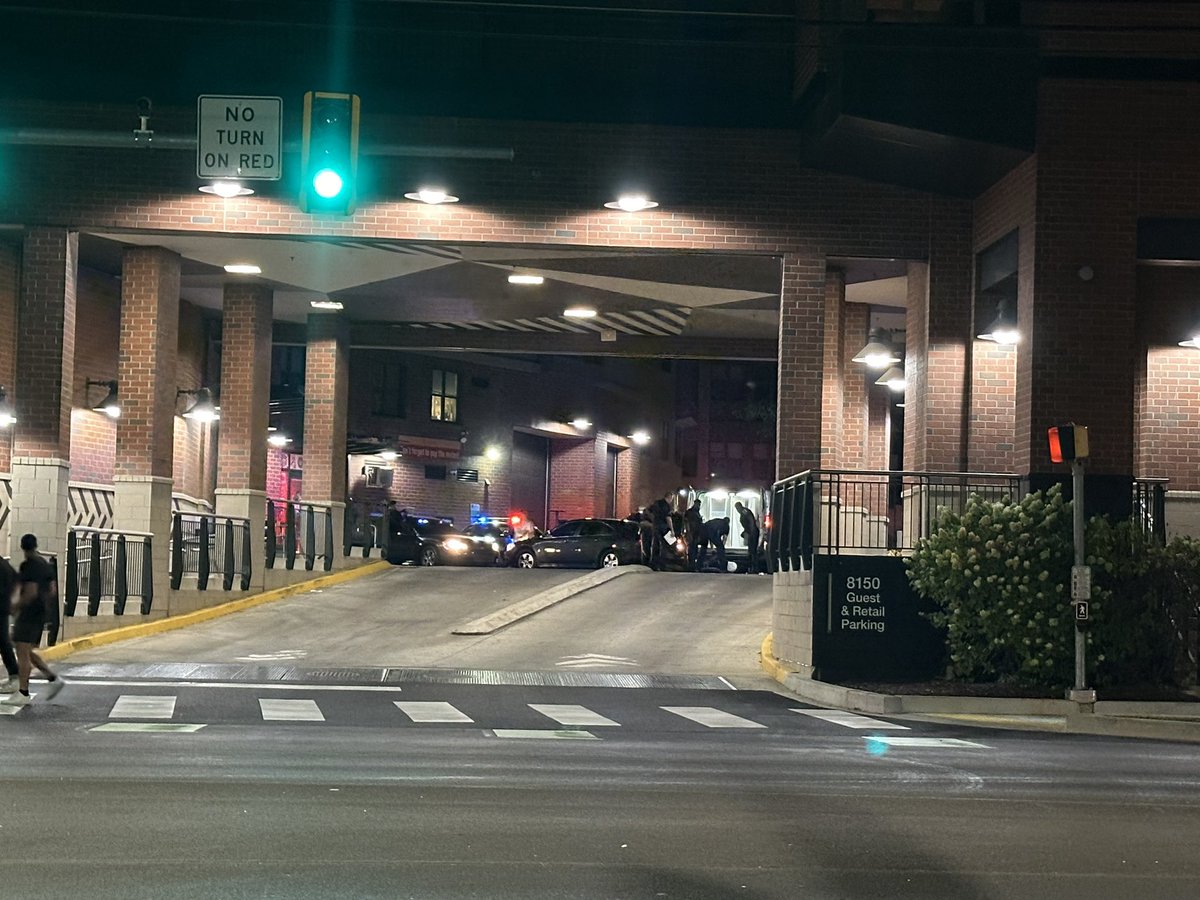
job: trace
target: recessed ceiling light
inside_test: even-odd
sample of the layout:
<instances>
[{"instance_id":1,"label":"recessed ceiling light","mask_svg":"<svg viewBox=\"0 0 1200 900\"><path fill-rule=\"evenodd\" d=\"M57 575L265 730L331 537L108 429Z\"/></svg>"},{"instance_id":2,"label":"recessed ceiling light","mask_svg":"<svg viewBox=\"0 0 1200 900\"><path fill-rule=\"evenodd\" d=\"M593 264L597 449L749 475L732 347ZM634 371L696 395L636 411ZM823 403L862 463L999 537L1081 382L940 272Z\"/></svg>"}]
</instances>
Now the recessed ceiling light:
<instances>
[{"instance_id":1,"label":"recessed ceiling light","mask_svg":"<svg viewBox=\"0 0 1200 900\"><path fill-rule=\"evenodd\" d=\"M581 306L568 308L563 311L563 317L582 319L595 317L598 311L594 308Z\"/></svg>"},{"instance_id":2,"label":"recessed ceiling light","mask_svg":"<svg viewBox=\"0 0 1200 900\"><path fill-rule=\"evenodd\" d=\"M253 195L254 191L234 181L219 181L206 185L200 185L199 190L204 193L214 194L226 199L241 196Z\"/></svg>"},{"instance_id":3,"label":"recessed ceiling light","mask_svg":"<svg viewBox=\"0 0 1200 900\"><path fill-rule=\"evenodd\" d=\"M531 285L540 285L544 283L544 277L540 275L530 274L516 274L510 274L507 281L512 284Z\"/></svg>"},{"instance_id":4,"label":"recessed ceiling light","mask_svg":"<svg viewBox=\"0 0 1200 900\"><path fill-rule=\"evenodd\" d=\"M223 269L228 273L233 274L254 275L261 274L261 269L258 265L252 264L226 264Z\"/></svg>"},{"instance_id":5,"label":"recessed ceiling light","mask_svg":"<svg viewBox=\"0 0 1200 900\"><path fill-rule=\"evenodd\" d=\"M379 455L384 461L393 461L397 459L399 455L397 451L393 450L382 450Z\"/></svg>"},{"instance_id":6,"label":"recessed ceiling light","mask_svg":"<svg viewBox=\"0 0 1200 900\"><path fill-rule=\"evenodd\" d=\"M641 194L629 194L625 195L621 195L617 200L608 202L604 204L606 208L617 209L628 212L635 212L657 207L658 203Z\"/></svg>"},{"instance_id":7,"label":"recessed ceiling light","mask_svg":"<svg viewBox=\"0 0 1200 900\"><path fill-rule=\"evenodd\" d=\"M314 300L310 301L310 306L315 309L330 310L341 310L345 307L342 302L325 298L324 300Z\"/></svg>"},{"instance_id":8,"label":"recessed ceiling light","mask_svg":"<svg viewBox=\"0 0 1200 900\"><path fill-rule=\"evenodd\" d=\"M445 191L440 189L424 188L417 191L404 194L406 199L422 202L428 204L435 204L459 202L459 198L455 196L450 195Z\"/></svg>"},{"instance_id":9,"label":"recessed ceiling light","mask_svg":"<svg viewBox=\"0 0 1200 900\"><path fill-rule=\"evenodd\" d=\"M293 439L281 433L273 433L268 436L268 442L272 447L281 448L293 442Z\"/></svg>"}]
</instances>

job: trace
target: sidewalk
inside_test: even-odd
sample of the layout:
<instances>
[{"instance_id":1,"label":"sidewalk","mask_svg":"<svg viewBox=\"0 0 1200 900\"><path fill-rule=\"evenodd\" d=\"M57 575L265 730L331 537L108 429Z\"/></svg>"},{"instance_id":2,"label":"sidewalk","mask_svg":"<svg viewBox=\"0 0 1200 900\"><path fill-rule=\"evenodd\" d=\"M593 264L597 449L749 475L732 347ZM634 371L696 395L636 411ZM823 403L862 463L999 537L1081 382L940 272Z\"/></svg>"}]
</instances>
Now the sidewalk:
<instances>
[{"instance_id":1,"label":"sidewalk","mask_svg":"<svg viewBox=\"0 0 1200 900\"><path fill-rule=\"evenodd\" d=\"M762 643L760 658L763 671L801 700L819 705L876 714L916 716L926 720L977 726L1194 742L1200 743L1200 703L1164 702L1098 701L1094 705L1078 704L1067 700L882 694L814 680L801 675L773 656L773 636L769 633Z\"/></svg>"}]
</instances>

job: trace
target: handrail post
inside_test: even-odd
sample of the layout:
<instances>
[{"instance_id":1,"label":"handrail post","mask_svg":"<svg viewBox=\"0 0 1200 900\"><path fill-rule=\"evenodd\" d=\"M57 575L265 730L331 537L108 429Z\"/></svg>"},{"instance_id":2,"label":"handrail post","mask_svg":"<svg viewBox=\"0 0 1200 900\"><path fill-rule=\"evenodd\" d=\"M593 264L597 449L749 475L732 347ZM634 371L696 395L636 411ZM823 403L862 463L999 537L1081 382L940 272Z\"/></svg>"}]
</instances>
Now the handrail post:
<instances>
[{"instance_id":1,"label":"handrail post","mask_svg":"<svg viewBox=\"0 0 1200 900\"><path fill-rule=\"evenodd\" d=\"M276 514L274 500L267 498L266 515L267 528L266 539L266 569L273 569L278 550L278 544L276 532Z\"/></svg>"},{"instance_id":2,"label":"handrail post","mask_svg":"<svg viewBox=\"0 0 1200 900\"><path fill-rule=\"evenodd\" d=\"M287 501L285 509L285 566L288 571L294 570L296 554L296 535L295 506L291 501Z\"/></svg>"},{"instance_id":3,"label":"handrail post","mask_svg":"<svg viewBox=\"0 0 1200 900\"><path fill-rule=\"evenodd\" d=\"M306 506L305 519L305 571L312 571L315 564L315 511L314 507L311 503Z\"/></svg>"},{"instance_id":4,"label":"handrail post","mask_svg":"<svg viewBox=\"0 0 1200 900\"><path fill-rule=\"evenodd\" d=\"M197 589L204 592L207 588L210 571L209 526L209 518L205 515L199 515L199 541L198 556Z\"/></svg>"},{"instance_id":5,"label":"handrail post","mask_svg":"<svg viewBox=\"0 0 1200 900\"><path fill-rule=\"evenodd\" d=\"M343 557L350 557L352 552L353 540L353 532L352 523L353 519L352 510L352 502L347 502L343 512Z\"/></svg>"},{"instance_id":6,"label":"handrail post","mask_svg":"<svg viewBox=\"0 0 1200 900\"><path fill-rule=\"evenodd\" d=\"M72 528L68 532L67 541L68 549L66 565L66 588L64 610L66 616L75 617L79 595L78 576L78 535Z\"/></svg>"},{"instance_id":7,"label":"handrail post","mask_svg":"<svg viewBox=\"0 0 1200 900\"><path fill-rule=\"evenodd\" d=\"M243 531L243 541L240 589L244 591L249 590L252 576L252 555L251 550L252 544L251 529L248 522Z\"/></svg>"},{"instance_id":8,"label":"handrail post","mask_svg":"<svg viewBox=\"0 0 1200 900\"><path fill-rule=\"evenodd\" d=\"M225 524L225 530L223 552L222 580L223 590L227 591L231 590L234 579L234 564L233 523L231 519L227 518Z\"/></svg>"},{"instance_id":9,"label":"handrail post","mask_svg":"<svg viewBox=\"0 0 1200 900\"><path fill-rule=\"evenodd\" d=\"M170 584L171 590L179 590L182 582L184 566L184 557L182 527L182 513L176 511L173 515L172 528L172 538L170 572Z\"/></svg>"},{"instance_id":10,"label":"handrail post","mask_svg":"<svg viewBox=\"0 0 1200 900\"><path fill-rule=\"evenodd\" d=\"M142 592L141 611L143 615L148 615L152 608L154 597L153 565L152 552L152 538L146 537L143 541L142 576Z\"/></svg>"},{"instance_id":11,"label":"handrail post","mask_svg":"<svg viewBox=\"0 0 1200 900\"><path fill-rule=\"evenodd\" d=\"M332 570L334 550L334 540L332 528L333 520L333 514L332 507L326 507L324 517L324 525L325 533L324 538L323 569L328 572Z\"/></svg>"},{"instance_id":12,"label":"handrail post","mask_svg":"<svg viewBox=\"0 0 1200 900\"><path fill-rule=\"evenodd\" d=\"M101 595L101 551L100 536L98 532L91 532L90 560L88 586L88 616L94 616L98 614Z\"/></svg>"},{"instance_id":13,"label":"handrail post","mask_svg":"<svg viewBox=\"0 0 1200 900\"><path fill-rule=\"evenodd\" d=\"M128 597L127 548L125 534L118 534L117 539L115 561L114 615L123 615Z\"/></svg>"}]
</instances>

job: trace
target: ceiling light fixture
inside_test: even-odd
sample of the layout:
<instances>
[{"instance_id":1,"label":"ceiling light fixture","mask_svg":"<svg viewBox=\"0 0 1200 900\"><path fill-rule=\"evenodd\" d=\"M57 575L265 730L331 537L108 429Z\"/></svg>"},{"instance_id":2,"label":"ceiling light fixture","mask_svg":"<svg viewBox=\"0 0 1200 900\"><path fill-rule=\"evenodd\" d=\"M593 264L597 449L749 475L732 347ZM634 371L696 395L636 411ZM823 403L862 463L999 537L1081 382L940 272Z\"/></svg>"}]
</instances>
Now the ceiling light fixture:
<instances>
[{"instance_id":1,"label":"ceiling light fixture","mask_svg":"<svg viewBox=\"0 0 1200 900\"><path fill-rule=\"evenodd\" d=\"M380 452L379 455L382 459L389 462L398 459L399 453L393 449L387 449Z\"/></svg>"},{"instance_id":2,"label":"ceiling light fixture","mask_svg":"<svg viewBox=\"0 0 1200 900\"><path fill-rule=\"evenodd\" d=\"M230 274L247 275L256 275L261 274L261 269L258 265L246 263L237 263L235 264L227 264L223 267L226 272Z\"/></svg>"},{"instance_id":3,"label":"ceiling light fixture","mask_svg":"<svg viewBox=\"0 0 1200 900\"><path fill-rule=\"evenodd\" d=\"M993 322L982 332L977 335L978 339L990 341L1001 345L1010 346L1019 342L1020 337L1015 318L1010 311L1008 300L1000 300L997 304L997 315Z\"/></svg>"},{"instance_id":4,"label":"ceiling light fixture","mask_svg":"<svg viewBox=\"0 0 1200 900\"><path fill-rule=\"evenodd\" d=\"M253 189L246 187L235 181L217 181L210 184L199 186L200 192L216 195L225 199L254 194Z\"/></svg>"},{"instance_id":5,"label":"ceiling light fixture","mask_svg":"<svg viewBox=\"0 0 1200 900\"><path fill-rule=\"evenodd\" d=\"M903 392L906 387L906 379L904 371L900 368L896 366L891 366L875 383L876 385L885 386L891 390L897 392Z\"/></svg>"},{"instance_id":6,"label":"ceiling light fixture","mask_svg":"<svg viewBox=\"0 0 1200 900\"><path fill-rule=\"evenodd\" d=\"M579 319L594 318L597 314L597 309L589 307L578 306L565 309L562 314L565 317Z\"/></svg>"},{"instance_id":7,"label":"ceiling light fixture","mask_svg":"<svg viewBox=\"0 0 1200 900\"><path fill-rule=\"evenodd\" d=\"M17 422L14 407L7 397L6 389L0 385L0 428L6 428L11 426Z\"/></svg>"},{"instance_id":8,"label":"ceiling light fixture","mask_svg":"<svg viewBox=\"0 0 1200 900\"><path fill-rule=\"evenodd\" d=\"M515 273L508 275L507 279L510 284L529 285L540 285L544 283L544 277L540 275L532 274Z\"/></svg>"},{"instance_id":9,"label":"ceiling light fixture","mask_svg":"<svg viewBox=\"0 0 1200 900\"><path fill-rule=\"evenodd\" d=\"M404 198L432 205L459 202L459 198L455 196L449 195L445 190L430 188L423 188L414 192L405 193Z\"/></svg>"},{"instance_id":10,"label":"ceiling light fixture","mask_svg":"<svg viewBox=\"0 0 1200 900\"><path fill-rule=\"evenodd\" d=\"M220 419L219 409L214 405L211 390L206 387L192 390L177 390L177 396L189 396L195 399L182 414L184 418L203 423L210 423Z\"/></svg>"},{"instance_id":11,"label":"ceiling light fixture","mask_svg":"<svg viewBox=\"0 0 1200 900\"><path fill-rule=\"evenodd\" d=\"M293 439L279 432L269 434L267 441L272 446L278 448L284 447L293 442Z\"/></svg>"},{"instance_id":12,"label":"ceiling light fixture","mask_svg":"<svg viewBox=\"0 0 1200 900\"><path fill-rule=\"evenodd\" d=\"M119 417L121 412L118 399L118 383L114 380L107 380L87 379L85 389L98 386L108 389L105 395L98 403L91 407L93 411L103 413L114 419Z\"/></svg>"},{"instance_id":13,"label":"ceiling light fixture","mask_svg":"<svg viewBox=\"0 0 1200 900\"><path fill-rule=\"evenodd\" d=\"M344 309L343 303L339 301L327 299L315 300L310 301L310 307L314 309L327 310L340 310Z\"/></svg>"},{"instance_id":14,"label":"ceiling light fixture","mask_svg":"<svg viewBox=\"0 0 1200 900\"><path fill-rule=\"evenodd\" d=\"M593 423L585 417L577 417L568 422L571 426L579 430L585 430L591 427Z\"/></svg>"},{"instance_id":15,"label":"ceiling light fixture","mask_svg":"<svg viewBox=\"0 0 1200 900\"><path fill-rule=\"evenodd\" d=\"M880 370L901 362L901 359L892 348L885 332L880 329L871 329L868 338L868 343L852 358L853 362L865 364L868 368Z\"/></svg>"},{"instance_id":16,"label":"ceiling light fixture","mask_svg":"<svg viewBox=\"0 0 1200 900\"><path fill-rule=\"evenodd\" d=\"M620 196L617 200L604 203L605 208L616 209L627 212L636 212L657 207L658 203L641 194L628 194Z\"/></svg>"}]
</instances>

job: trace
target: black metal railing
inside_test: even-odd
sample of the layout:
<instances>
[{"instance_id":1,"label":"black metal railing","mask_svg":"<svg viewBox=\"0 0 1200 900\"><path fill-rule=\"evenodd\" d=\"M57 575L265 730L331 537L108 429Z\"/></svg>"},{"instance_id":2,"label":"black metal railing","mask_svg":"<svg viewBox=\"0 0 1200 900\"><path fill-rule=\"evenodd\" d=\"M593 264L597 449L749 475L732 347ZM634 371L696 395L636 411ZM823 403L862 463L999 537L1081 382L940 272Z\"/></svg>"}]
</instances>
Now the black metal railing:
<instances>
[{"instance_id":1,"label":"black metal railing","mask_svg":"<svg viewBox=\"0 0 1200 900\"><path fill-rule=\"evenodd\" d=\"M68 533L64 606L65 616L75 616L80 597L87 598L87 616L98 616L102 601L112 599L114 615L123 615L130 597L140 598L140 614L149 615L154 601L152 546L152 535L147 533L75 526Z\"/></svg>"},{"instance_id":2,"label":"black metal railing","mask_svg":"<svg viewBox=\"0 0 1200 900\"><path fill-rule=\"evenodd\" d=\"M843 552L879 552L908 550L929 534L932 525L945 508L961 512L972 493L993 501L1014 502L1020 498L1020 477L1013 475L824 470L810 470L776 482L772 492L769 552L777 571L811 569L813 554L831 555Z\"/></svg>"},{"instance_id":3,"label":"black metal railing","mask_svg":"<svg viewBox=\"0 0 1200 900\"><path fill-rule=\"evenodd\" d=\"M298 556L303 559L305 571L313 571L319 558L324 571L331 571L335 548L332 505L321 503L268 499L266 521L266 567L271 570L282 553L286 569L294 570Z\"/></svg>"},{"instance_id":4,"label":"black metal railing","mask_svg":"<svg viewBox=\"0 0 1200 900\"><path fill-rule=\"evenodd\" d=\"M1166 524L1165 501L1169 478L1136 478L1133 483L1133 498L1132 513L1134 521L1139 524L1145 534L1161 543L1166 542Z\"/></svg>"},{"instance_id":5,"label":"black metal railing","mask_svg":"<svg viewBox=\"0 0 1200 900\"><path fill-rule=\"evenodd\" d=\"M378 549L382 556L386 551L388 536L388 511L385 501L352 500L346 505L343 535L343 552L346 557L350 556L355 548L360 548L362 558L369 558L373 551Z\"/></svg>"},{"instance_id":6,"label":"black metal railing","mask_svg":"<svg viewBox=\"0 0 1200 900\"><path fill-rule=\"evenodd\" d=\"M249 590L252 572L251 532L249 520L245 518L192 512L175 512L173 516L170 555L170 582L172 590L179 590L185 577L195 577L197 590L207 590L211 575L220 576L223 590L232 590L236 579L240 590Z\"/></svg>"}]
</instances>

